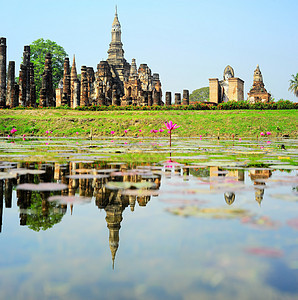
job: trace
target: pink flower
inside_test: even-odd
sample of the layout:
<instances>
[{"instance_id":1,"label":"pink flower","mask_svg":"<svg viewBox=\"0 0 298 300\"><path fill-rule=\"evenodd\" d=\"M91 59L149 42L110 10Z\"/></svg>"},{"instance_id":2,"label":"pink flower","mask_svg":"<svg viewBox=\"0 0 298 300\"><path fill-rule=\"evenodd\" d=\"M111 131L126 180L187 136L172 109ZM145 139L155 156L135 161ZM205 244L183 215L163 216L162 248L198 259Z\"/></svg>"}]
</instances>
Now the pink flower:
<instances>
[{"instance_id":1,"label":"pink flower","mask_svg":"<svg viewBox=\"0 0 298 300\"><path fill-rule=\"evenodd\" d=\"M265 135L264 132L261 132L260 135L263 136Z\"/></svg>"},{"instance_id":2,"label":"pink flower","mask_svg":"<svg viewBox=\"0 0 298 300\"><path fill-rule=\"evenodd\" d=\"M202 140L202 137L198 138L201 140Z\"/></svg>"},{"instance_id":3,"label":"pink flower","mask_svg":"<svg viewBox=\"0 0 298 300\"><path fill-rule=\"evenodd\" d=\"M49 131L47 129L46 134L49 134Z\"/></svg>"},{"instance_id":4,"label":"pink flower","mask_svg":"<svg viewBox=\"0 0 298 300\"><path fill-rule=\"evenodd\" d=\"M10 138L10 135L6 136L9 138Z\"/></svg>"},{"instance_id":5,"label":"pink flower","mask_svg":"<svg viewBox=\"0 0 298 300\"><path fill-rule=\"evenodd\" d=\"M11 134L15 133L17 131L14 127L12 130L11 128Z\"/></svg>"},{"instance_id":6,"label":"pink flower","mask_svg":"<svg viewBox=\"0 0 298 300\"><path fill-rule=\"evenodd\" d=\"M113 131L111 131L112 136L115 132Z\"/></svg>"},{"instance_id":7,"label":"pink flower","mask_svg":"<svg viewBox=\"0 0 298 300\"><path fill-rule=\"evenodd\" d=\"M80 133L76 132L76 136L77 135Z\"/></svg>"},{"instance_id":8,"label":"pink flower","mask_svg":"<svg viewBox=\"0 0 298 300\"><path fill-rule=\"evenodd\" d=\"M171 131L179 127L181 127L176 124L176 122L174 125L172 121L168 121L170 122L165 122L166 128L170 131Z\"/></svg>"},{"instance_id":9,"label":"pink flower","mask_svg":"<svg viewBox=\"0 0 298 300\"><path fill-rule=\"evenodd\" d=\"M112 140L111 142L113 143L115 141Z\"/></svg>"},{"instance_id":10,"label":"pink flower","mask_svg":"<svg viewBox=\"0 0 298 300\"><path fill-rule=\"evenodd\" d=\"M243 139L239 138L239 142L240 141Z\"/></svg>"},{"instance_id":11,"label":"pink flower","mask_svg":"<svg viewBox=\"0 0 298 300\"><path fill-rule=\"evenodd\" d=\"M157 130L153 130L154 133L157 133L159 131Z\"/></svg>"},{"instance_id":12,"label":"pink flower","mask_svg":"<svg viewBox=\"0 0 298 300\"><path fill-rule=\"evenodd\" d=\"M201 138L202 136L203 135L198 136Z\"/></svg>"},{"instance_id":13,"label":"pink flower","mask_svg":"<svg viewBox=\"0 0 298 300\"><path fill-rule=\"evenodd\" d=\"M75 143L78 144L78 142Z\"/></svg>"},{"instance_id":14,"label":"pink flower","mask_svg":"<svg viewBox=\"0 0 298 300\"><path fill-rule=\"evenodd\" d=\"M139 143L142 143L140 140Z\"/></svg>"},{"instance_id":15,"label":"pink flower","mask_svg":"<svg viewBox=\"0 0 298 300\"><path fill-rule=\"evenodd\" d=\"M129 130L124 130L125 133L129 132L127 131Z\"/></svg>"},{"instance_id":16,"label":"pink flower","mask_svg":"<svg viewBox=\"0 0 298 300\"><path fill-rule=\"evenodd\" d=\"M24 136L23 139L24 142L26 140Z\"/></svg>"},{"instance_id":17,"label":"pink flower","mask_svg":"<svg viewBox=\"0 0 298 300\"><path fill-rule=\"evenodd\" d=\"M159 128L159 132L163 132L165 130L161 128L160 130Z\"/></svg>"},{"instance_id":18,"label":"pink flower","mask_svg":"<svg viewBox=\"0 0 298 300\"><path fill-rule=\"evenodd\" d=\"M265 133L269 136L270 134L271 136L271 132L268 131L268 132Z\"/></svg>"},{"instance_id":19,"label":"pink flower","mask_svg":"<svg viewBox=\"0 0 298 300\"><path fill-rule=\"evenodd\" d=\"M24 137L27 135L23 134L23 138Z\"/></svg>"},{"instance_id":20,"label":"pink flower","mask_svg":"<svg viewBox=\"0 0 298 300\"><path fill-rule=\"evenodd\" d=\"M47 141L46 145L50 145L49 144Z\"/></svg>"},{"instance_id":21,"label":"pink flower","mask_svg":"<svg viewBox=\"0 0 298 300\"><path fill-rule=\"evenodd\" d=\"M139 132L143 132L142 131L140 128Z\"/></svg>"},{"instance_id":22,"label":"pink flower","mask_svg":"<svg viewBox=\"0 0 298 300\"><path fill-rule=\"evenodd\" d=\"M153 128L151 131L150 129L150 133L153 133L154 132Z\"/></svg>"},{"instance_id":23,"label":"pink flower","mask_svg":"<svg viewBox=\"0 0 298 300\"><path fill-rule=\"evenodd\" d=\"M267 141L267 144L271 144L271 141Z\"/></svg>"},{"instance_id":24,"label":"pink flower","mask_svg":"<svg viewBox=\"0 0 298 300\"><path fill-rule=\"evenodd\" d=\"M126 141L124 144L128 144Z\"/></svg>"},{"instance_id":25,"label":"pink flower","mask_svg":"<svg viewBox=\"0 0 298 300\"><path fill-rule=\"evenodd\" d=\"M260 149L264 149L263 145L262 147L261 145Z\"/></svg>"}]
</instances>

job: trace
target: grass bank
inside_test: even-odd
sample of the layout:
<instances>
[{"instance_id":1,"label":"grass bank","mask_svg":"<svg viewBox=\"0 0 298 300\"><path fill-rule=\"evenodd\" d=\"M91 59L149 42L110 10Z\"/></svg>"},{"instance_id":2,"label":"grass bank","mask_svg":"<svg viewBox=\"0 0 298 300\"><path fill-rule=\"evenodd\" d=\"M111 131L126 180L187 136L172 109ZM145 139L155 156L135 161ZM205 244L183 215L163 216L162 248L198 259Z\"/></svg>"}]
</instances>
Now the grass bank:
<instances>
[{"instance_id":1,"label":"grass bank","mask_svg":"<svg viewBox=\"0 0 298 300\"><path fill-rule=\"evenodd\" d=\"M240 137L254 137L262 131L270 131L274 137L281 136L297 137L298 131L298 118L296 110L243 110L221 111L112 111L96 112L69 110L47 109L46 110L38 109L36 110L0 110L0 135L4 136L8 134L13 127L17 127L17 134L36 135L45 135L45 131L49 130L53 131L52 136L75 136L77 131L82 136L89 136L91 129L93 136L103 136L110 135L110 131L115 131L115 135L122 136L125 128L129 130L127 135L133 136L139 133L140 128L143 136L151 136L150 130L164 127L164 122L170 120L182 126L174 132L176 135L188 137L201 135L215 137L219 134L223 138L229 137L233 134ZM167 135L166 130L160 135Z\"/></svg>"}]
</instances>

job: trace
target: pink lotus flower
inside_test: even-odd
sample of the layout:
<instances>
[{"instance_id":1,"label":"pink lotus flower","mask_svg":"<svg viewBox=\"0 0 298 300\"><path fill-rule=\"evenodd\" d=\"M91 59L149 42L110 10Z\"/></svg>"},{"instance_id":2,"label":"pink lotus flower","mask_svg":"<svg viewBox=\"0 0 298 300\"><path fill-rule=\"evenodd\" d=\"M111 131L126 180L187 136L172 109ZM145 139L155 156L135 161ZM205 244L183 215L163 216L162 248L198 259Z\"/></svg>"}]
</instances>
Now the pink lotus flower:
<instances>
[{"instance_id":1,"label":"pink lotus flower","mask_svg":"<svg viewBox=\"0 0 298 300\"><path fill-rule=\"evenodd\" d=\"M154 133L157 133L159 131L157 130L153 130Z\"/></svg>"},{"instance_id":2,"label":"pink lotus flower","mask_svg":"<svg viewBox=\"0 0 298 300\"><path fill-rule=\"evenodd\" d=\"M24 136L23 139L24 142L26 140Z\"/></svg>"},{"instance_id":3,"label":"pink lotus flower","mask_svg":"<svg viewBox=\"0 0 298 300\"><path fill-rule=\"evenodd\" d=\"M171 136L172 130L177 129L179 127L181 127L176 124L176 122L174 125L172 121L168 121L170 122L165 122L166 128L167 130L168 128L168 132L170 135L170 148L171 146Z\"/></svg>"},{"instance_id":4,"label":"pink lotus flower","mask_svg":"<svg viewBox=\"0 0 298 300\"><path fill-rule=\"evenodd\" d=\"M112 140L111 142L113 143L115 141Z\"/></svg>"},{"instance_id":5,"label":"pink lotus flower","mask_svg":"<svg viewBox=\"0 0 298 300\"><path fill-rule=\"evenodd\" d=\"M124 130L125 133L129 132L127 131L129 130Z\"/></svg>"},{"instance_id":6,"label":"pink lotus flower","mask_svg":"<svg viewBox=\"0 0 298 300\"><path fill-rule=\"evenodd\" d=\"M44 133L49 134L49 131L48 130Z\"/></svg>"},{"instance_id":7,"label":"pink lotus flower","mask_svg":"<svg viewBox=\"0 0 298 300\"><path fill-rule=\"evenodd\" d=\"M46 145L50 145L49 144L47 141Z\"/></svg>"},{"instance_id":8,"label":"pink lotus flower","mask_svg":"<svg viewBox=\"0 0 298 300\"><path fill-rule=\"evenodd\" d=\"M78 142L75 143L78 144Z\"/></svg>"},{"instance_id":9,"label":"pink lotus flower","mask_svg":"<svg viewBox=\"0 0 298 300\"><path fill-rule=\"evenodd\" d=\"M165 130L161 128L160 130L159 128L159 132L163 132Z\"/></svg>"},{"instance_id":10,"label":"pink lotus flower","mask_svg":"<svg viewBox=\"0 0 298 300\"><path fill-rule=\"evenodd\" d=\"M142 131L140 128L139 132L143 132Z\"/></svg>"},{"instance_id":11,"label":"pink lotus flower","mask_svg":"<svg viewBox=\"0 0 298 300\"><path fill-rule=\"evenodd\" d=\"M78 133L80 132L76 132L76 135L80 134Z\"/></svg>"},{"instance_id":12,"label":"pink lotus flower","mask_svg":"<svg viewBox=\"0 0 298 300\"><path fill-rule=\"evenodd\" d=\"M240 141L243 139L239 138L239 142Z\"/></svg>"},{"instance_id":13,"label":"pink lotus flower","mask_svg":"<svg viewBox=\"0 0 298 300\"><path fill-rule=\"evenodd\" d=\"M261 132L260 135L263 136L265 135L264 132Z\"/></svg>"},{"instance_id":14,"label":"pink lotus flower","mask_svg":"<svg viewBox=\"0 0 298 300\"><path fill-rule=\"evenodd\" d=\"M6 136L9 138L10 138L10 135Z\"/></svg>"},{"instance_id":15,"label":"pink lotus flower","mask_svg":"<svg viewBox=\"0 0 298 300\"><path fill-rule=\"evenodd\" d=\"M128 144L126 141L124 144Z\"/></svg>"},{"instance_id":16,"label":"pink lotus flower","mask_svg":"<svg viewBox=\"0 0 298 300\"><path fill-rule=\"evenodd\" d=\"M267 141L268 146L270 143L271 145L271 141Z\"/></svg>"},{"instance_id":17,"label":"pink lotus flower","mask_svg":"<svg viewBox=\"0 0 298 300\"><path fill-rule=\"evenodd\" d=\"M27 135L23 134L23 138L24 137Z\"/></svg>"},{"instance_id":18,"label":"pink lotus flower","mask_svg":"<svg viewBox=\"0 0 298 300\"><path fill-rule=\"evenodd\" d=\"M115 132L113 131L111 131L112 136Z\"/></svg>"},{"instance_id":19,"label":"pink lotus flower","mask_svg":"<svg viewBox=\"0 0 298 300\"><path fill-rule=\"evenodd\" d=\"M168 121L170 122L165 122L166 128L171 131L179 127L181 127L176 124L176 122L174 125L172 121Z\"/></svg>"},{"instance_id":20,"label":"pink lotus flower","mask_svg":"<svg viewBox=\"0 0 298 300\"><path fill-rule=\"evenodd\" d=\"M14 128L12 129L11 130L11 134L13 134L18 130Z\"/></svg>"},{"instance_id":21,"label":"pink lotus flower","mask_svg":"<svg viewBox=\"0 0 298 300\"><path fill-rule=\"evenodd\" d=\"M153 128L151 131L150 129L150 133L153 133L154 132Z\"/></svg>"},{"instance_id":22,"label":"pink lotus flower","mask_svg":"<svg viewBox=\"0 0 298 300\"><path fill-rule=\"evenodd\" d=\"M269 136L270 134L271 136L271 132L268 131L268 132L265 133Z\"/></svg>"}]
</instances>

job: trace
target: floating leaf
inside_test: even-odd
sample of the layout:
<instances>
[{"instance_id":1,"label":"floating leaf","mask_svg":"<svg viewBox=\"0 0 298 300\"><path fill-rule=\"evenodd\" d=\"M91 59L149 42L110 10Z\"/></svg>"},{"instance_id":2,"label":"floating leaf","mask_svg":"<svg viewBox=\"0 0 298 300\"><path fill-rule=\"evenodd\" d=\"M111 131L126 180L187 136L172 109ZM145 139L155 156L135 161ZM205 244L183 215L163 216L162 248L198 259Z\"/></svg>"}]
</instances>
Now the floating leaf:
<instances>
[{"instance_id":1,"label":"floating leaf","mask_svg":"<svg viewBox=\"0 0 298 300\"><path fill-rule=\"evenodd\" d=\"M87 197L75 196L62 196L57 195L59 196L52 196L47 199L47 200L53 202L51 201L57 202L61 204L83 204L91 202L92 199Z\"/></svg>"},{"instance_id":2,"label":"floating leaf","mask_svg":"<svg viewBox=\"0 0 298 300\"><path fill-rule=\"evenodd\" d=\"M131 187L131 183L129 182L111 182L113 181L109 182L104 186L108 189L113 190L125 189L129 189Z\"/></svg>"},{"instance_id":3,"label":"floating leaf","mask_svg":"<svg viewBox=\"0 0 298 300\"><path fill-rule=\"evenodd\" d=\"M259 256L270 257L279 257L283 256L283 252L281 250L273 248L259 247L254 247L250 248L246 248L245 250L247 253Z\"/></svg>"},{"instance_id":4,"label":"floating leaf","mask_svg":"<svg viewBox=\"0 0 298 300\"><path fill-rule=\"evenodd\" d=\"M21 190L38 191L53 191L64 190L68 188L67 185L58 183L46 182L48 183L41 183L37 184L27 183L21 184L17 186L17 190Z\"/></svg>"}]
</instances>

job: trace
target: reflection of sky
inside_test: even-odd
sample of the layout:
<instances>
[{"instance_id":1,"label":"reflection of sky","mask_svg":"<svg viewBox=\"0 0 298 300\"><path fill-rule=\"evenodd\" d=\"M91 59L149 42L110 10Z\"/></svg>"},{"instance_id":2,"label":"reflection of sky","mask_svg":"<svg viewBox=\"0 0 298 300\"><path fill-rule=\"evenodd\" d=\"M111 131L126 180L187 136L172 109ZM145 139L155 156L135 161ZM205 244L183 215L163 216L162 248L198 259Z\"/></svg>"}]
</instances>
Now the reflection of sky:
<instances>
[{"instance_id":1,"label":"reflection of sky","mask_svg":"<svg viewBox=\"0 0 298 300\"><path fill-rule=\"evenodd\" d=\"M130 211L129 207L124 210L121 224L119 248L116 257L115 268L113 272L109 241L109 232L105 220L106 212L97 208L94 203L75 206L71 216L69 207L61 222L46 231L35 232L24 226L19 226L19 220L16 193L13 193L13 208L4 210L1 238L0 279L1 297L5 299L70 299L86 299L111 298L148 299L157 298L170 299L216 297L224 298L259 299L260 295L268 299L274 292L277 298L289 299L298 293L296 288L298 280L295 264L298 260L297 249L297 231L287 226L285 221L296 216L297 203L284 201L270 197L274 192L290 194L292 185L265 188L264 198L260 207L255 200L254 190L236 192L236 200L230 207L248 209L258 215L266 215L282 224L278 229L258 229L242 224L239 219L223 220L176 216L164 211L166 208L178 205L162 201L177 198L181 200L194 199L205 200L209 202L198 206L228 207L221 190L218 194L192 195L166 194L176 186L179 191L179 184L183 182L183 177L175 177L171 179L162 178L160 190L162 195L152 198L145 208L136 205L134 213ZM280 249L285 253L282 258L269 258L250 255L243 250L247 247L270 247ZM274 172L270 178L286 175L296 176L294 172L289 173ZM245 184L253 186L253 181L245 173ZM191 188L198 183L194 177L187 183ZM279 281L279 276L289 277L288 281ZM204 186L207 191L210 186Z\"/></svg>"}]
</instances>

